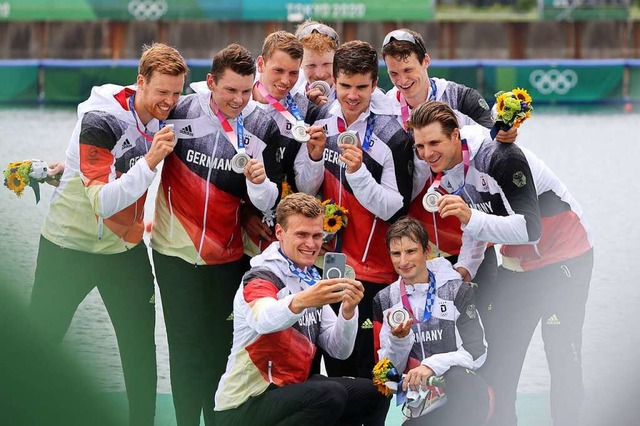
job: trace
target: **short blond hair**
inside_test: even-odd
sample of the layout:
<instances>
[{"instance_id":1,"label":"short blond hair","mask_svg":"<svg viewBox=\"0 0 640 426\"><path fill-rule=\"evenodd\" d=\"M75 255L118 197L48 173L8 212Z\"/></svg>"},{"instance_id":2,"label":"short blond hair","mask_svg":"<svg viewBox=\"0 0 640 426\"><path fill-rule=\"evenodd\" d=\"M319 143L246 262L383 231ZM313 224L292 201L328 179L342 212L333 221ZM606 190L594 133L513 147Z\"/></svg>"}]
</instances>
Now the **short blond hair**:
<instances>
[{"instance_id":1,"label":"short blond hair","mask_svg":"<svg viewBox=\"0 0 640 426\"><path fill-rule=\"evenodd\" d=\"M310 195L303 193L294 193L281 200L276 209L276 223L286 229L288 217L298 214L309 218L315 218L321 216L323 213L323 207L318 199Z\"/></svg>"},{"instance_id":2,"label":"short blond hair","mask_svg":"<svg viewBox=\"0 0 640 426\"><path fill-rule=\"evenodd\" d=\"M142 75L146 81L149 81L154 73L176 76L187 74L189 69L184 59L176 49L163 43L154 43L151 45L144 45L142 55L139 63L138 74Z\"/></svg>"},{"instance_id":3,"label":"short blond hair","mask_svg":"<svg viewBox=\"0 0 640 426\"><path fill-rule=\"evenodd\" d=\"M304 52L302 44L294 35L284 30L280 30L272 33L267 36L264 41L261 54L265 62L269 59L279 50L284 52L292 58L295 59L302 60L303 54Z\"/></svg>"}]
</instances>

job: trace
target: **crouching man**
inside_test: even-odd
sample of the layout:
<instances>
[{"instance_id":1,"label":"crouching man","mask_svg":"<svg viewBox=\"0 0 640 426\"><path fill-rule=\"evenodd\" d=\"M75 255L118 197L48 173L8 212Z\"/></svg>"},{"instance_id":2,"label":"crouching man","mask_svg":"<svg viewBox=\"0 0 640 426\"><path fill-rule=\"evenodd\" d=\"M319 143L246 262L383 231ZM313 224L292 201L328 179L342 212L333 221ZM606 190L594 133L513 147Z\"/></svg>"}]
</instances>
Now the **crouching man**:
<instances>
[{"instance_id":1,"label":"crouching man","mask_svg":"<svg viewBox=\"0 0 640 426\"><path fill-rule=\"evenodd\" d=\"M354 346L358 323L357 306L364 294L364 288L359 281L344 278L322 280L313 265L322 245L323 209L316 198L302 193L295 193L283 199L277 207L275 232L278 241L273 243L261 254L251 260L251 268L244 276L234 301L234 332L233 345L225 373L220 381L215 400L215 416L218 424L251 425L295 425L374 424L371 419L383 418L389 401L377 392L371 380L359 378L327 377L319 375L308 377L317 344L333 357L344 359L350 355ZM328 304L342 302L337 316Z\"/></svg>"}]
</instances>

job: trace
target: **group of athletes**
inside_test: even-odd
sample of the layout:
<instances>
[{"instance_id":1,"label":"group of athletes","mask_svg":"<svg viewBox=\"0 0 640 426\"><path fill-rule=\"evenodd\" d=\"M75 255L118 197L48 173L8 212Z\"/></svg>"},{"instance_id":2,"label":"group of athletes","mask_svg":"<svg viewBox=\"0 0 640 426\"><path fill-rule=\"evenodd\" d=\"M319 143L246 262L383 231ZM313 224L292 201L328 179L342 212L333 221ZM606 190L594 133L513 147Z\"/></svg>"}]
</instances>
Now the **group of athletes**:
<instances>
[{"instance_id":1,"label":"group of athletes","mask_svg":"<svg viewBox=\"0 0 640 426\"><path fill-rule=\"evenodd\" d=\"M156 387L154 275L161 294L169 348L172 392L178 426L198 425L202 414L207 425L384 424L390 401L373 386L371 372L378 359L387 358L405 375L401 387L418 402L424 397L432 376L444 376L446 405L431 411L427 403L405 409L408 424L516 424L516 390L525 354L536 325L540 322L551 376L551 411L555 426L577 424L582 399L581 332L594 254L582 210L565 187L536 155L516 144L516 128L490 138L491 108L474 88L428 75L430 58L421 35L409 29L396 29L385 36L381 52L394 88L387 93L378 88L378 50L365 41L340 42L337 32L321 22L304 21L294 34L279 30L267 36L258 58L236 43L217 52L205 80L190 84L189 95L181 95L189 67L176 49L158 42L144 49L135 86L95 86L88 100L80 103L61 178L42 229L30 312L53 345L62 339L81 300L97 286L116 331L128 397L130 425L142 426L154 423ZM316 267L323 252L342 251L356 276L324 279ZM327 242L320 200L332 200L347 210L348 224ZM150 239L151 257L143 241L145 197L162 164Z\"/></svg>"}]
</instances>

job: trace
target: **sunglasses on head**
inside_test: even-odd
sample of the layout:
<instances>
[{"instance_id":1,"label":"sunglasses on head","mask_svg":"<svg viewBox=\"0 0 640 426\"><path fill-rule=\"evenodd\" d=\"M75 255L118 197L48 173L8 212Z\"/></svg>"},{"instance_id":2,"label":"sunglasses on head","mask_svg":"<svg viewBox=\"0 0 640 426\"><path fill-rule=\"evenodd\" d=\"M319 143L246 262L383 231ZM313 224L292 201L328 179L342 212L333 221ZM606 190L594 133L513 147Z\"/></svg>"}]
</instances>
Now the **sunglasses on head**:
<instances>
[{"instance_id":1,"label":"sunglasses on head","mask_svg":"<svg viewBox=\"0 0 640 426\"><path fill-rule=\"evenodd\" d=\"M301 39L315 32L329 37L335 41L336 43L339 42L339 37L335 30L323 24L317 23L318 24L313 24L306 27L300 31L298 35L298 39Z\"/></svg>"},{"instance_id":2,"label":"sunglasses on head","mask_svg":"<svg viewBox=\"0 0 640 426\"><path fill-rule=\"evenodd\" d=\"M395 30L388 33L385 37L383 41L383 48L393 41L405 41L413 44L419 48L422 53L426 55L426 48L421 40L415 38L412 34L405 30Z\"/></svg>"}]
</instances>

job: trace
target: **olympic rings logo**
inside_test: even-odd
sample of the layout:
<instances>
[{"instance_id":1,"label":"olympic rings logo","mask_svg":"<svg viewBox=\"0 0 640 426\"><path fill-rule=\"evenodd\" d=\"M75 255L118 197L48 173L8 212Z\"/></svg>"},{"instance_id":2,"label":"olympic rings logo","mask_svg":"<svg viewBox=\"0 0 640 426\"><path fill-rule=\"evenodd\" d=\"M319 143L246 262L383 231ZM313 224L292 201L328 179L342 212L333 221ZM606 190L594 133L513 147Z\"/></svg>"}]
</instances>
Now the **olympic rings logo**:
<instances>
[{"instance_id":1,"label":"olympic rings logo","mask_svg":"<svg viewBox=\"0 0 640 426\"><path fill-rule=\"evenodd\" d=\"M168 10L168 4L166 0L131 0L128 5L128 10L130 14L134 16L136 20L142 21L147 20L154 21L160 19Z\"/></svg>"},{"instance_id":2,"label":"olympic rings logo","mask_svg":"<svg viewBox=\"0 0 640 426\"><path fill-rule=\"evenodd\" d=\"M529 79L532 86L537 89L539 93L546 95L554 93L561 95L568 93L570 89L576 86L578 82L578 76L576 72L570 69L560 71L553 69L546 71L538 69L532 72Z\"/></svg>"}]
</instances>

